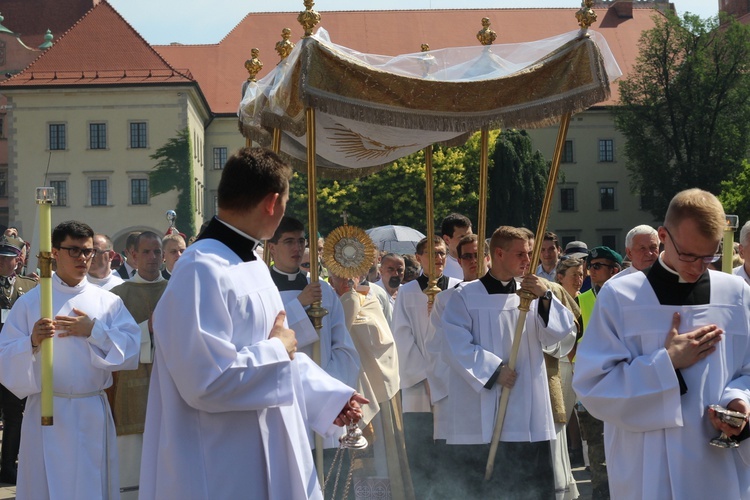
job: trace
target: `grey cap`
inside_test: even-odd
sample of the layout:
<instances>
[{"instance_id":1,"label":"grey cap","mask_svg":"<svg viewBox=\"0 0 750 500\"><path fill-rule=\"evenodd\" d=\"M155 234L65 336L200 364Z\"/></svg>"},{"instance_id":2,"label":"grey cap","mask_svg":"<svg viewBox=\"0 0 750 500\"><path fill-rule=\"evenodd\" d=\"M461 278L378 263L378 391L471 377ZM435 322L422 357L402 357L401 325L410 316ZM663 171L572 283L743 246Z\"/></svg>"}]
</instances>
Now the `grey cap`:
<instances>
[{"instance_id":1,"label":"grey cap","mask_svg":"<svg viewBox=\"0 0 750 500\"><path fill-rule=\"evenodd\" d=\"M17 257L21 255L21 252L25 245L24 241L19 238L8 236L3 235L0 239L0 256Z\"/></svg>"},{"instance_id":2,"label":"grey cap","mask_svg":"<svg viewBox=\"0 0 750 500\"><path fill-rule=\"evenodd\" d=\"M564 251L564 255L574 258L581 259L585 259L588 255L588 248L586 243L581 241L572 241L567 244Z\"/></svg>"}]
</instances>

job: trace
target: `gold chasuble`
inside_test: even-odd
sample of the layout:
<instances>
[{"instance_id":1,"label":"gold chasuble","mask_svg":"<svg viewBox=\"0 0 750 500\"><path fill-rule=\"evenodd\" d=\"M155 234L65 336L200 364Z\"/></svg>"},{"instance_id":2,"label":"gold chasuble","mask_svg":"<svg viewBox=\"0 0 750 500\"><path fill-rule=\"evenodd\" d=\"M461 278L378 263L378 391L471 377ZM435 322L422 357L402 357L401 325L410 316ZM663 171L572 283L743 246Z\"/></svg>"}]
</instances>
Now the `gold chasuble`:
<instances>
[{"instance_id":1,"label":"gold chasuble","mask_svg":"<svg viewBox=\"0 0 750 500\"><path fill-rule=\"evenodd\" d=\"M148 363L140 362L136 370L122 371L115 373L113 385L107 391L111 406L118 436L132 434L143 433L144 428L148 395L148 389L152 365L149 358ZM111 290L111 292L121 297L126 307L137 323L142 326L142 336L149 335L148 328L143 328L142 323L147 322L168 284L168 280L160 280L155 282L143 282L127 281ZM142 346L145 341L149 341L149 345L153 345L153 339L142 338ZM142 349L141 361L144 361Z\"/></svg>"}]
</instances>

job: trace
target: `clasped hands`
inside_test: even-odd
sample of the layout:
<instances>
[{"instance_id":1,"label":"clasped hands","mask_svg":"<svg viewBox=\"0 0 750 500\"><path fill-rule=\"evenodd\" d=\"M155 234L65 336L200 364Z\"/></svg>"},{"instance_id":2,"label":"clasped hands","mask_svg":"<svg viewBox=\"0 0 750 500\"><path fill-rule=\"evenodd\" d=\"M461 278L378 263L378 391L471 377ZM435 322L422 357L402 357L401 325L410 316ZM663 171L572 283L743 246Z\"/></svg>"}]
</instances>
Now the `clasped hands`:
<instances>
[{"instance_id":1,"label":"clasped hands","mask_svg":"<svg viewBox=\"0 0 750 500\"><path fill-rule=\"evenodd\" d=\"M70 336L77 336L86 338L90 336L94 325L95 320L91 318L84 312L74 307L72 311L76 316L55 316L54 320L47 318L40 318L34 325L32 329L31 340L32 346L39 346L43 340L50 338L56 335L60 338Z\"/></svg>"}]
</instances>

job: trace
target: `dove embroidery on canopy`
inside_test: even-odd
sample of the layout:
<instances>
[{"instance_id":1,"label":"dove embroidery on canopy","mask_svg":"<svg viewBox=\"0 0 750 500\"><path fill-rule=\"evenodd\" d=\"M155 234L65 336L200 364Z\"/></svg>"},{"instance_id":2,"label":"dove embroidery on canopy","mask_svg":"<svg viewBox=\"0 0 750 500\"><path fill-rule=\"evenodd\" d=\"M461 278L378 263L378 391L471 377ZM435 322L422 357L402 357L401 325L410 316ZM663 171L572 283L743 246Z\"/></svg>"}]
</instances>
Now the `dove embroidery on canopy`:
<instances>
[{"instance_id":1,"label":"dove embroidery on canopy","mask_svg":"<svg viewBox=\"0 0 750 500\"><path fill-rule=\"evenodd\" d=\"M400 149L417 147L419 144L397 145L387 145L365 136L342 126L328 127L324 129L332 133L328 138L335 146L337 150L345 154L347 158L355 158L358 160L369 160L388 157Z\"/></svg>"}]
</instances>

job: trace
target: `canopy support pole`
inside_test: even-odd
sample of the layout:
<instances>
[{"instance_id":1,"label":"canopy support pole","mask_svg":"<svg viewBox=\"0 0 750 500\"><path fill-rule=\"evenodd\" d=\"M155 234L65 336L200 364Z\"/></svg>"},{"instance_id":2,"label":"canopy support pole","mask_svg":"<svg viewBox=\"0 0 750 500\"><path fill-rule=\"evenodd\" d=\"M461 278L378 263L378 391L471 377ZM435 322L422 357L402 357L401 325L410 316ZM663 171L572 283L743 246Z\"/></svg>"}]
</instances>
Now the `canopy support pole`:
<instances>
[{"instance_id":1,"label":"canopy support pole","mask_svg":"<svg viewBox=\"0 0 750 500\"><path fill-rule=\"evenodd\" d=\"M555 190L561 158L571 117L571 112L563 114L559 128L547 186L536 234L529 268L526 274L533 274L536 269L535 264L539 258L550 211L552 200ZM497 418L492 438L485 474L485 480L489 480L492 476L496 454L511 391L509 388L502 388ZM511 370L515 370L519 347L525 321L532 300L537 298L528 292L520 291L521 301L519 308L520 312L514 335L511 354L508 365Z\"/></svg>"},{"instance_id":2,"label":"canopy support pole","mask_svg":"<svg viewBox=\"0 0 750 500\"><path fill-rule=\"evenodd\" d=\"M436 276L435 267L435 256L433 239L435 234L434 221L433 190L433 164L432 159L433 147L429 146L424 149L425 159L425 175L426 211L426 231L427 243L425 248L428 253L428 268L429 278L428 285L423 292L428 296L428 315L431 310L436 296L441 290L437 285L438 276Z\"/></svg>"},{"instance_id":3,"label":"canopy support pole","mask_svg":"<svg viewBox=\"0 0 750 500\"><path fill-rule=\"evenodd\" d=\"M317 241L317 196L316 173L316 148L315 113L314 108L306 108L307 147L307 172L308 206L309 248L310 262L314 264L310 266L310 284L319 283L318 267L317 262L319 263ZM329 313L321 304L321 300L312 303L307 313L320 338L323 317ZM323 438L316 432L315 437L315 459L319 482L322 486L324 482L324 471ZM320 339L313 344L313 361L321 367L321 354ZM276 132L278 128L274 130L274 145L277 144ZM280 146L281 135L279 130L278 137L278 145Z\"/></svg>"},{"instance_id":4,"label":"canopy support pole","mask_svg":"<svg viewBox=\"0 0 750 500\"><path fill-rule=\"evenodd\" d=\"M477 243L478 277L482 277L487 270L485 267L485 246L487 218L488 178L488 174L489 134L489 126L486 125L481 128L480 137L480 163L478 221L477 234L478 239Z\"/></svg>"}]
</instances>

